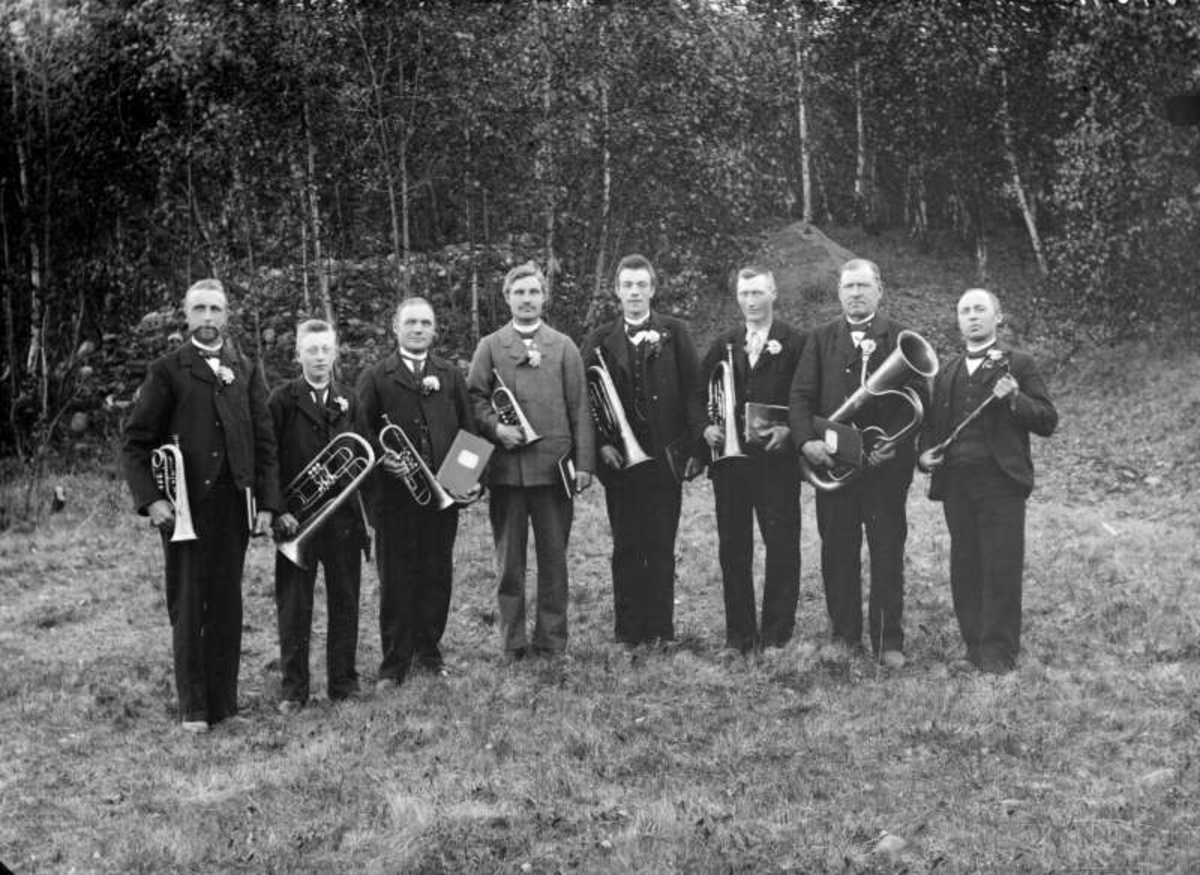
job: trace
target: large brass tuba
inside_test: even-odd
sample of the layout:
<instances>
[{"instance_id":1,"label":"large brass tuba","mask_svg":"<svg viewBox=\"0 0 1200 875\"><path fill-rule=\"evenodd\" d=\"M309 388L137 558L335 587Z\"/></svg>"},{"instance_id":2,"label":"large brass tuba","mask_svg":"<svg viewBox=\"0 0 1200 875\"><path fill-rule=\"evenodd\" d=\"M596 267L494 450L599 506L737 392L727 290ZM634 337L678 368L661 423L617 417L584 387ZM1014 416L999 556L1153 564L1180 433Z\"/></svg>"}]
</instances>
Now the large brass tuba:
<instances>
[{"instance_id":1,"label":"large brass tuba","mask_svg":"<svg viewBox=\"0 0 1200 875\"><path fill-rule=\"evenodd\" d=\"M529 445L541 439L521 409L515 396L503 381L498 370L493 370L498 386L492 393L492 405L501 423L517 427L522 431L523 437L522 445Z\"/></svg>"},{"instance_id":2,"label":"large brass tuba","mask_svg":"<svg viewBox=\"0 0 1200 875\"><path fill-rule=\"evenodd\" d=\"M299 525L297 531L289 538L277 543L277 550L300 568L308 568L303 552L304 545L319 528L354 492L375 465L375 455L370 443L356 434L347 432L336 435L293 479L284 490L284 511L295 517Z\"/></svg>"},{"instance_id":3,"label":"large brass tuba","mask_svg":"<svg viewBox=\"0 0 1200 875\"><path fill-rule=\"evenodd\" d=\"M824 491L835 491L855 479L865 469L865 457L871 450L885 450L895 446L919 428L924 416L923 405L916 391L907 384L915 378L928 379L938 372L938 360L932 346L914 331L904 329L898 336L897 345L875 372L867 376L866 369L874 344L864 340L862 345L861 386L827 418L834 422L847 423L871 401L889 396L900 398L910 405L912 412L910 421L891 435L878 426L871 426L861 429L863 440L863 454L856 464L841 463L823 471L815 469L802 454L800 460L803 477L813 486Z\"/></svg>"},{"instance_id":4,"label":"large brass tuba","mask_svg":"<svg viewBox=\"0 0 1200 875\"><path fill-rule=\"evenodd\" d=\"M175 542L196 540L197 536L194 530L187 489L183 456L179 443L179 435L172 435L172 441L153 450L151 454L151 468L155 482L173 507L175 516L173 533L170 541Z\"/></svg>"},{"instance_id":5,"label":"large brass tuba","mask_svg":"<svg viewBox=\"0 0 1200 875\"><path fill-rule=\"evenodd\" d=\"M638 442L629 423L609 370L600 349L595 349L599 364L588 367L586 372L590 404L594 421L607 442L619 446L623 461L622 470L653 460Z\"/></svg>"},{"instance_id":6,"label":"large brass tuba","mask_svg":"<svg viewBox=\"0 0 1200 875\"><path fill-rule=\"evenodd\" d=\"M737 431L736 413L737 407L732 343L726 343L726 358L716 364L710 377L708 385L708 412L711 423L723 429L724 433L724 442L720 448L711 448L711 458L714 463L732 459L746 457L740 442Z\"/></svg>"},{"instance_id":7,"label":"large brass tuba","mask_svg":"<svg viewBox=\"0 0 1200 875\"><path fill-rule=\"evenodd\" d=\"M427 506L436 497L438 510L445 510L457 502L442 485L424 461L404 430L398 425L392 423L387 415L383 414L384 427L379 434L379 442L386 454L398 460L403 469L398 476L410 493L417 504L421 506Z\"/></svg>"}]
</instances>

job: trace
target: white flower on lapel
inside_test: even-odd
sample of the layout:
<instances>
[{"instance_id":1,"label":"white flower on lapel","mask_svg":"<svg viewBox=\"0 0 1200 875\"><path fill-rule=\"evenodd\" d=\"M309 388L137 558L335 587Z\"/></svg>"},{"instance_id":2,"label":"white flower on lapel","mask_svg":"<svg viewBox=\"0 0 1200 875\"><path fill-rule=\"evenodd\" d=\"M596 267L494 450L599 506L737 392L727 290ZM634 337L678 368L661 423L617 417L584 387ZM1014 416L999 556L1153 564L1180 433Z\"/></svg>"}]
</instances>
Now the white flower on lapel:
<instances>
[{"instance_id":1,"label":"white flower on lapel","mask_svg":"<svg viewBox=\"0 0 1200 875\"><path fill-rule=\"evenodd\" d=\"M347 399L341 396L338 396L333 399L334 402L343 414L347 412L349 407L349 403Z\"/></svg>"},{"instance_id":2,"label":"white flower on lapel","mask_svg":"<svg viewBox=\"0 0 1200 875\"><path fill-rule=\"evenodd\" d=\"M1006 368L1008 365L1008 355L1006 351L994 347L989 349L981 366L985 370L997 367Z\"/></svg>"},{"instance_id":3,"label":"white flower on lapel","mask_svg":"<svg viewBox=\"0 0 1200 875\"><path fill-rule=\"evenodd\" d=\"M423 395L427 395L440 390L440 383L439 378L435 375L424 376L421 382Z\"/></svg>"},{"instance_id":4,"label":"white flower on lapel","mask_svg":"<svg viewBox=\"0 0 1200 875\"><path fill-rule=\"evenodd\" d=\"M535 347L530 347L527 352L524 361L531 367L536 368L540 367L542 356L541 351Z\"/></svg>"},{"instance_id":5,"label":"white flower on lapel","mask_svg":"<svg viewBox=\"0 0 1200 875\"><path fill-rule=\"evenodd\" d=\"M233 370L226 365L222 364L217 369L215 373L220 381L227 386L233 383L235 378Z\"/></svg>"},{"instance_id":6,"label":"white flower on lapel","mask_svg":"<svg viewBox=\"0 0 1200 875\"><path fill-rule=\"evenodd\" d=\"M770 339L767 343L765 347L766 352L771 355L779 355L782 350L782 346L779 341L775 339Z\"/></svg>"},{"instance_id":7,"label":"white flower on lapel","mask_svg":"<svg viewBox=\"0 0 1200 875\"><path fill-rule=\"evenodd\" d=\"M859 347L860 351L863 356L868 358L872 355L876 348L876 343L872 340L868 338L865 338L860 342Z\"/></svg>"}]
</instances>

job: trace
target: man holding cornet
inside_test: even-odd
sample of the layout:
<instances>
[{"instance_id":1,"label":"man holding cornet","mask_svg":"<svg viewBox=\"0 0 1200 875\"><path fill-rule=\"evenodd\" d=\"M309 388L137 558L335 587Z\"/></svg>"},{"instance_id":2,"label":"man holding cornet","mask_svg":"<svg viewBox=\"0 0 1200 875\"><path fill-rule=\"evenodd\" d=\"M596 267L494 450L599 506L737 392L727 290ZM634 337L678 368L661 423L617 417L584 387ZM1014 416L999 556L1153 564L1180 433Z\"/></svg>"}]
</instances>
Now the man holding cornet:
<instances>
[{"instance_id":1,"label":"man holding cornet","mask_svg":"<svg viewBox=\"0 0 1200 875\"><path fill-rule=\"evenodd\" d=\"M821 540L822 574L832 636L820 653L822 661L841 662L862 646L861 547L865 529L870 557L869 630L871 650L885 667L900 668L905 664L902 624L905 546L907 534L906 500L915 465L915 436L909 426L920 423L917 405L929 394L924 379L894 355L908 336L923 351L922 372L936 371L936 358L925 342L877 311L884 290L876 263L856 258L841 267L838 290L843 316L813 329L806 341L789 396L791 434L802 454L801 465L816 490L816 513ZM865 391L867 381L896 361L901 365L887 395ZM903 437L893 442L883 441L859 454L858 438L873 431ZM858 397L864 402L845 418L836 415ZM849 459L853 472L839 481L835 472ZM917 404L904 401L900 388L915 393Z\"/></svg>"},{"instance_id":2,"label":"man holding cornet","mask_svg":"<svg viewBox=\"0 0 1200 875\"><path fill-rule=\"evenodd\" d=\"M296 326L296 356L302 375L274 389L268 401L279 453L280 482L284 490L284 505L273 526L278 540L296 537L303 521L320 519L319 527L306 536L298 557L302 565L277 552L275 568L275 588L282 680L279 712L289 714L303 706L309 699L309 662L314 590L318 564L323 568L328 610L327 691L330 700L344 700L359 690L356 667L362 551L369 543L357 498L345 500L321 520L321 507L337 499L339 490L351 488L346 473L354 461L365 471L365 449L355 457L356 444L344 438L330 449L333 438L354 430L356 395L332 376L338 353L338 339L332 324L312 318ZM301 478L292 491L285 488Z\"/></svg>"},{"instance_id":3,"label":"man holding cornet","mask_svg":"<svg viewBox=\"0 0 1200 875\"><path fill-rule=\"evenodd\" d=\"M787 421L787 405L792 379L805 342L801 333L773 315L776 289L773 273L760 266L748 266L737 272L736 297L745 322L717 336L702 361L700 372L709 379L698 388L711 419L702 434L713 455L708 468L714 491L726 620L726 647L745 654L761 647L780 647L790 640L794 628L800 578L800 470ZM756 516L766 551L761 627L757 617L753 576L753 525Z\"/></svg>"},{"instance_id":4,"label":"man holding cornet","mask_svg":"<svg viewBox=\"0 0 1200 875\"><path fill-rule=\"evenodd\" d=\"M984 289L970 289L957 304L958 324L966 344L965 351L950 359L934 381L932 411L921 436L920 468L932 472L929 497L942 502L951 540L950 574L953 603L967 653L950 665L955 671L1002 673L1012 670L1019 652L1026 501L1033 488L1034 472L1030 448L1030 432L1048 438L1056 428L1058 415L1034 360L1027 354L999 346L996 333L1002 317L998 298Z\"/></svg>"},{"instance_id":5,"label":"man holding cornet","mask_svg":"<svg viewBox=\"0 0 1200 875\"><path fill-rule=\"evenodd\" d=\"M698 474L702 407L696 395L699 361L687 325L680 319L652 311L657 279L651 263L641 255L628 255L618 264L614 286L621 310L619 318L592 331L584 345L584 358L591 375L604 375L597 396L604 412L599 443L600 472L613 539L612 571L616 641L630 646L674 639L675 546L682 501L681 481Z\"/></svg>"},{"instance_id":6,"label":"man holding cornet","mask_svg":"<svg viewBox=\"0 0 1200 875\"><path fill-rule=\"evenodd\" d=\"M458 528L459 504L449 501L444 508L435 496L439 489L435 479L426 472L437 472L460 430L477 432L464 378L454 363L431 352L437 328L433 307L422 297L409 297L399 304L392 323L399 349L363 372L358 380L358 432L371 442L380 461L365 490L369 518L375 532L377 570L380 582L380 627L382 658L375 690L392 691L402 684L412 666L439 674L445 669L440 643L447 621L452 592L453 550Z\"/></svg>"},{"instance_id":7,"label":"man holding cornet","mask_svg":"<svg viewBox=\"0 0 1200 875\"><path fill-rule=\"evenodd\" d=\"M513 320L481 340L469 368L468 386L480 432L497 446L491 460L489 509L498 567L498 603L502 644L507 659L522 659L531 649L536 655L557 656L565 651L568 634L568 575L566 553L573 517L573 493L589 486L595 450L581 355L572 340L544 323L542 317L547 298L545 278L537 264L529 262L508 271L502 290ZM535 620L531 638L526 632L525 585L528 532L531 522L537 551L537 590Z\"/></svg>"},{"instance_id":8,"label":"man holding cornet","mask_svg":"<svg viewBox=\"0 0 1200 875\"><path fill-rule=\"evenodd\" d=\"M238 713L237 691L242 625L241 577L249 535L267 533L280 502L275 441L267 406L267 388L261 369L225 338L229 304L221 281L205 278L190 287L183 301L189 338L177 348L151 363L124 431L123 466L137 510L161 530L165 556L166 602L172 629L175 676L182 728L197 734ZM169 449L171 462L155 477L154 459L163 457Z\"/></svg>"}]
</instances>

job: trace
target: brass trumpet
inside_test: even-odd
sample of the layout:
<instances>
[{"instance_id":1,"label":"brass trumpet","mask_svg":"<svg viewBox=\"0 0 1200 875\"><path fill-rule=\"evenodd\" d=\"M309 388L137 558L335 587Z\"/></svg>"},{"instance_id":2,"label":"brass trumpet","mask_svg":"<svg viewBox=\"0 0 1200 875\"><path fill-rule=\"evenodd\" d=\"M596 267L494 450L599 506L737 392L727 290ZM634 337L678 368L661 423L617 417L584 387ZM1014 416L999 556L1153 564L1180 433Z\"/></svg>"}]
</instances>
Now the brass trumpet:
<instances>
[{"instance_id":1,"label":"brass trumpet","mask_svg":"<svg viewBox=\"0 0 1200 875\"><path fill-rule=\"evenodd\" d=\"M277 550L299 567L307 569L308 565L303 558L303 548L313 534L353 493L374 466L376 457L370 443L356 434L347 432L335 436L286 487L284 497L284 511L295 517L299 524L297 531L289 538L277 543Z\"/></svg>"},{"instance_id":2,"label":"brass trumpet","mask_svg":"<svg viewBox=\"0 0 1200 875\"><path fill-rule=\"evenodd\" d=\"M724 435L723 445L719 448L710 448L712 462L716 463L730 459L746 457L737 434L736 413L737 408L732 343L726 343L726 358L716 364L710 377L708 388L708 411L711 423L723 429Z\"/></svg>"},{"instance_id":3,"label":"brass trumpet","mask_svg":"<svg viewBox=\"0 0 1200 875\"><path fill-rule=\"evenodd\" d=\"M588 367L586 373L591 411L597 427L603 434L607 442L619 446L623 461L622 470L653 460L638 442L629 423L609 370L600 349L595 349L599 364Z\"/></svg>"},{"instance_id":4,"label":"brass trumpet","mask_svg":"<svg viewBox=\"0 0 1200 875\"><path fill-rule=\"evenodd\" d=\"M501 423L519 428L522 432L523 438L522 445L529 445L541 439L523 412L515 396L503 381L498 370L492 369L499 387L493 391L491 400L493 408Z\"/></svg>"},{"instance_id":5,"label":"brass trumpet","mask_svg":"<svg viewBox=\"0 0 1200 875\"><path fill-rule=\"evenodd\" d=\"M445 510L456 503L456 499L448 493L422 458L403 429L390 421L386 413L381 416L385 424L379 435L379 442L386 455L398 460L403 470L397 475L419 506L427 506L436 497L438 510Z\"/></svg>"},{"instance_id":6,"label":"brass trumpet","mask_svg":"<svg viewBox=\"0 0 1200 875\"><path fill-rule=\"evenodd\" d=\"M886 450L897 445L919 427L924 417L923 405L916 391L907 385L913 378L928 379L938 372L938 359L932 346L918 334L910 330L902 330L898 336L897 345L875 372L867 376L866 371L872 346L862 348L860 387L827 418L833 422L846 423L857 415L871 401L888 396L898 397L909 405L912 411L910 421L891 435L876 425L861 429L865 456L870 450ZM824 477L801 454L800 463L803 476L813 486L824 491L831 491L841 488L859 476L866 467L862 458L856 464L840 463L828 469Z\"/></svg>"},{"instance_id":7,"label":"brass trumpet","mask_svg":"<svg viewBox=\"0 0 1200 875\"><path fill-rule=\"evenodd\" d=\"M194 530L187 489L184 462L178 435L172 435L172 441L153 450L151 454L151 467L154 480L168 501L172 504L175 516L173 533L170 541L176 542L197 540L197 536Z\"/></svg>"}]
</instances>

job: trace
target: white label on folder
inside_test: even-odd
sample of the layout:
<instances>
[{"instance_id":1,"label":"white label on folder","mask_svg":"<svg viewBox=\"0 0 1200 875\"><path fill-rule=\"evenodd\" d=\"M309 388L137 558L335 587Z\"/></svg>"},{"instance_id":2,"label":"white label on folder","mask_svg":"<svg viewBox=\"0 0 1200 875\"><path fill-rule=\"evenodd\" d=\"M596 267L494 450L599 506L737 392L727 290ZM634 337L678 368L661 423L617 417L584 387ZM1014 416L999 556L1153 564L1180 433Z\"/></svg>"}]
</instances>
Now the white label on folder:
<instances>
[{"instance_id":1,"label":"white label on folder","mask_svg":"<svg viewBox=\"0 0 1200 875\"><path fill-rule=\"evenodd\" d=\"M469 450L462 449L457 457L457 462L463 467L472 470L478 466L479 462L479 455Z\"/></svg>"},{"instance_id":2,"label":"white label on folder","mask_svg":"<svg viewBox=\"0 0 1200 875\"><path fill-rule=\"evenodd\" d=\"M824 441L828 446L831 453L836 453L838 449L838 433L832 429L826 429L824 437Z\"/></svg>"}]
</instances>

